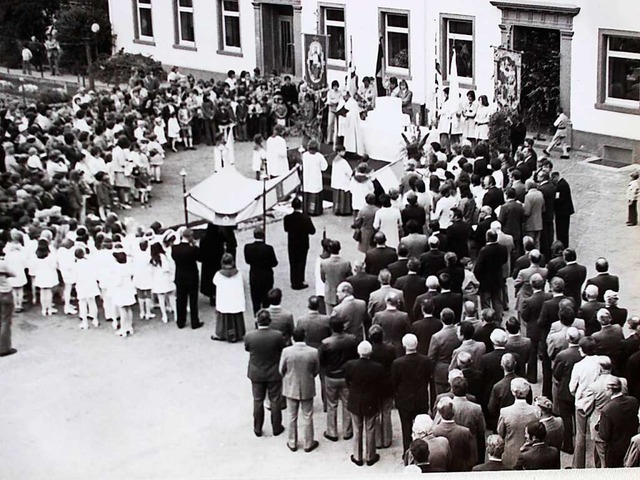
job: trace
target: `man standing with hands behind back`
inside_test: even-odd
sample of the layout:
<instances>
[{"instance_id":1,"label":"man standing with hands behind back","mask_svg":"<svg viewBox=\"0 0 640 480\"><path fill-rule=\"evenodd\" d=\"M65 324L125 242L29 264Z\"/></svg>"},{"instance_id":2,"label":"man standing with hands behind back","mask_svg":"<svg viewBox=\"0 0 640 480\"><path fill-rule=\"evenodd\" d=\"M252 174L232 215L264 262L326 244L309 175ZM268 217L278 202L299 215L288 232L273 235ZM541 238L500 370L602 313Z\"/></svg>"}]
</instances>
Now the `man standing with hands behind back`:
<instances>
[{"instance_id":1,"label":"man standing with hands behind back","mask_svg":"<svg viewBox=\"0 0 640 480\"><path fill-rule=\"evenodd\" d=\"M288 236L288 252L290 267L290 277L292 290L300 290L308 287L308 284L304 283L307 255L309 248L309 235L314 235L316 231L312 221L308 214L302 211L302 202L300 198L296 197L291 204L294 212L284 217L284 229Z\"/></svg>"},{"instance_id":2,"label":"man standing with hands behind back","mask_svg":"<svg viewBox=\"0 0 640 480\"><path fill-rule=\"evenodd\" d=\"M255 242L245 245L244 249L245 261L250 266L249 283L254 315L262 308L267 307L267 294L273 287L274 283L273 268L277 266L278 262L273 247L265 243L265 233L263 227L256 227L253 233Z\"/></svg>"},{"instance_id":3,"label":"man standing with hands behind back","mask_svg":"<svg viewBox=\"0 0 640 480\"><path fill-rule=\"evenodd\" d=\"M193 231L187 228L182 231L181 242L177 245L173 245L171 254L176 266L175 277L176 292L177 324L178 328L183 329L186 323L187 303L189 299L191 322L192 329L197 329L205 325L199 321L198 304L198 292L199 276L197 262L201 261L200 250L194 243L193 238Z\"/></svg>"}]
</instances>

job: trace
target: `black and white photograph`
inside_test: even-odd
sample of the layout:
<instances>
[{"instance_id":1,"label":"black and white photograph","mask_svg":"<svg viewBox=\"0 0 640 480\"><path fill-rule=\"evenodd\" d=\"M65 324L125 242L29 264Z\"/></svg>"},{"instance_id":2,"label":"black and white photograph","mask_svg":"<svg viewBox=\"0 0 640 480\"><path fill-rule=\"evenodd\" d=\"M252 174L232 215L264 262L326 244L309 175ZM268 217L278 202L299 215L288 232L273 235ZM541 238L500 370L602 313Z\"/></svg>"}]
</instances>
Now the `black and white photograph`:
<instances>
[{"instance_id":1,"label":"black and white photograph","mask_svg":"<svg viewBox=\"0 0 640 480\"><path fill-rule=\"evenodd\" d=\"M376 478L425 474L445 479L460 473L594 479L635 478L640 461L640 1L629 0L0 0L0 383L1 479L19 479Z\"/></svg>"}]
</instances>

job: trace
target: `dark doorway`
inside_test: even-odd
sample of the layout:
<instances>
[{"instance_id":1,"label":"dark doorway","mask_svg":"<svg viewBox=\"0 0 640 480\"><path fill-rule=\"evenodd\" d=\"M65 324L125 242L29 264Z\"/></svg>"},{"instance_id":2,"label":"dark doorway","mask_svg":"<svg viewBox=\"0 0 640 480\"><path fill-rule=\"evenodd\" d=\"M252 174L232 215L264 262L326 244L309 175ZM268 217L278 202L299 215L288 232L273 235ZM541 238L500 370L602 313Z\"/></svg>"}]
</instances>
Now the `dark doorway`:
<instances>
[{"instance_id":1,"label":"dark doorway","mask_svg":"<svg viewBox=\"0 0 640 480\"><path fill-rule=\"evenodd\" d=\"M293 7L284 5L262 4L263 34L264 69L266 74L274 70L281 74L293 74L295 71L295 60L293 18Z\"/></svg>"},{"instance_id":2,"label":"dark doorway","mask_svg":"<svg viewBox=\"0 0 640 480\"><path fill-rule=\"evenodd\" d=\"M560 30L514 26L513 39L513 50L523 51L522 62L522 76L521 80L522 88L520 106L520 111L530 131L547 132L555 120L560 98Z\"/></svg>"}]
</instances>

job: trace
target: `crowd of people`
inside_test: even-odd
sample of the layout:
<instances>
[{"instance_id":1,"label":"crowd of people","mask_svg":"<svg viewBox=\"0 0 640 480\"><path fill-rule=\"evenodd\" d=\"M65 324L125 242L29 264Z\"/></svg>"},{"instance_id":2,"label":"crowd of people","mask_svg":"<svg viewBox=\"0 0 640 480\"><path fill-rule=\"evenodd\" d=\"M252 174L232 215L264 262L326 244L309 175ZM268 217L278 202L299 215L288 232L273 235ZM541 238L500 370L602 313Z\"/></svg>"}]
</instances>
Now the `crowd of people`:
<instances>
[{"instance_id":1,"label":"crowd of people","mask_svg":"<svg viewBox=\"0 0 640 480\"><path fill-rule=\"evenodd\" d=\"M225 82L197 81L173 68L165 86L151 73L134 72L127 88L98 93L81 89L68 106L1 104L0 224L3 257L0 261L0 356L12 355L10 319L28 305L39 305L43 317L57 313L54 300L59 295L64 314L78 315L80 329L98 328L103 317L121 337L133 334L134 312L140 322L154 318L157 307L165 324L173 314L179 328L185 328L189 310L192 329L203 326L198 314L198 293L210 298L217 311L214 341L243 342L249 354L248 376L252 383L255 436L262 437L267 396L274 437L283 433L282 408L289 413L287 448L298 450L298 415L302 410L303 448L308 453L320 446L314 435L313 410L317 376L326 417L325 441L353 440L352 463L373 465L382 458L377 451L393 444L392 410L397 408L406 467L416 472L560 468L560 451L572 454L572 467L585 468L587 455L601 467L639 466L638 403L640 396L640 319L617 305L624 289L604 258L594 259L598 275L590 279L570 243L570 219L574 212L570 186L546 155L538 157L532 141L515 135L513 151L493 152L483 138L450 132L406 160L406 172L388 193L381 189L365 156L354 172L346 159L345 142L329 128L331 107L323 114L321 101L286 77L228 73ZM295 319L273 277L280 260L259 227L243 250L257 329L246 332L244 275L237 267L234 230L210 225L199 247L190 228L164 229L158 221L146 228L117 216L135 201L146 207L153 199L152 183L161 182L165 150L192 149L203 140L217 148L212 172L227 165L226 141L232 129L239 140L253 139L255 175L277 176L288 172L284 134L298 115L306 115L310 123L324 115L324 125L312 127L336 143L331 178L335 215L353 215L353 237L362 255L354 264L342 256L340 241L323 237L321 255L315 259L313 290L305 315ZM316 230L311 216L322 214L323 171L330 166L312 137L303 156L302 195L291 200L292 212L284 218L292 290L308 289L305 275L310 239ZM637 184L629 186L630 214L637 201ZM349 93L328 93L339 104L349 102ZM532 398L532 384L542 381L542 395Z\"/></svg>"}]
</instances>

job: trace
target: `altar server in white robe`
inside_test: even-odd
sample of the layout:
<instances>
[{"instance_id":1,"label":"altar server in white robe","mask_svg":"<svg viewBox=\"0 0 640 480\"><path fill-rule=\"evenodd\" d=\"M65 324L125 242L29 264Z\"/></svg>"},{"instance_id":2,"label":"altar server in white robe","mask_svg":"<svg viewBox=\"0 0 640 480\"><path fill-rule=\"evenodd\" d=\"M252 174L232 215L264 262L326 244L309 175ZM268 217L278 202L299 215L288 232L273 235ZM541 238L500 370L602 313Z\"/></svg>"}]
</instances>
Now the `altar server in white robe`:
<instances>
[{"instance_id":1,"label":"altar server in white robe","mask_svg":"<svg viewBox=\"0 0 640 480\"><path fill-rule=\"evenodd\" d=\"M286 141L282 136L285 129L282 125L275 125L273 134L266 142L267 169L270 177L276 177L286 175L289 171L289 166L287 154L287 146Z\"/></svg>"},{"instance_id":2,"label":"altar server in white robe","mask_svg":"<svg viewBox=\"0 0 640 480\"><path fill-rule=\"evenodd\" d=\"M304 152L302 156L303 176L303 180L302 187L304 195L306 211L308 214L316 216L322 214L322 208L323 172L327 170L328 164L326 158L319 151L319 145L317 140L311 139L308 144L308 151Z\"/></svg>"},{"instance_id":3,"label":"altar server in white robe","mask_svg":"<svg viewBox=\"0 0 640 480\"><path fill-rule=\"evenodd\" d=\"M462 120L461 122L462 112L461 104L459 98L449 98L449 89L447 86L444 90L445 98L440 113L438 128L440 135L440 142L444 150L449 151L449 146L453 143L459 143L462 133Z\"/></svg>"},{"instance_id":4,"label":"altar server in white robe","mask_svg":"<svg viewBox=\"0 0 640 480\"><path fill-rule=\"evenodd\" d=\"M363 139L360 127L360 109L356 100L352 97L348 91L343 92L343 99L339 104L337 108L337 112L339 116L338 125L338 136L343 137L343 142L346 152L361 154L364 153Z\"/></svg>"}]
</instances>

